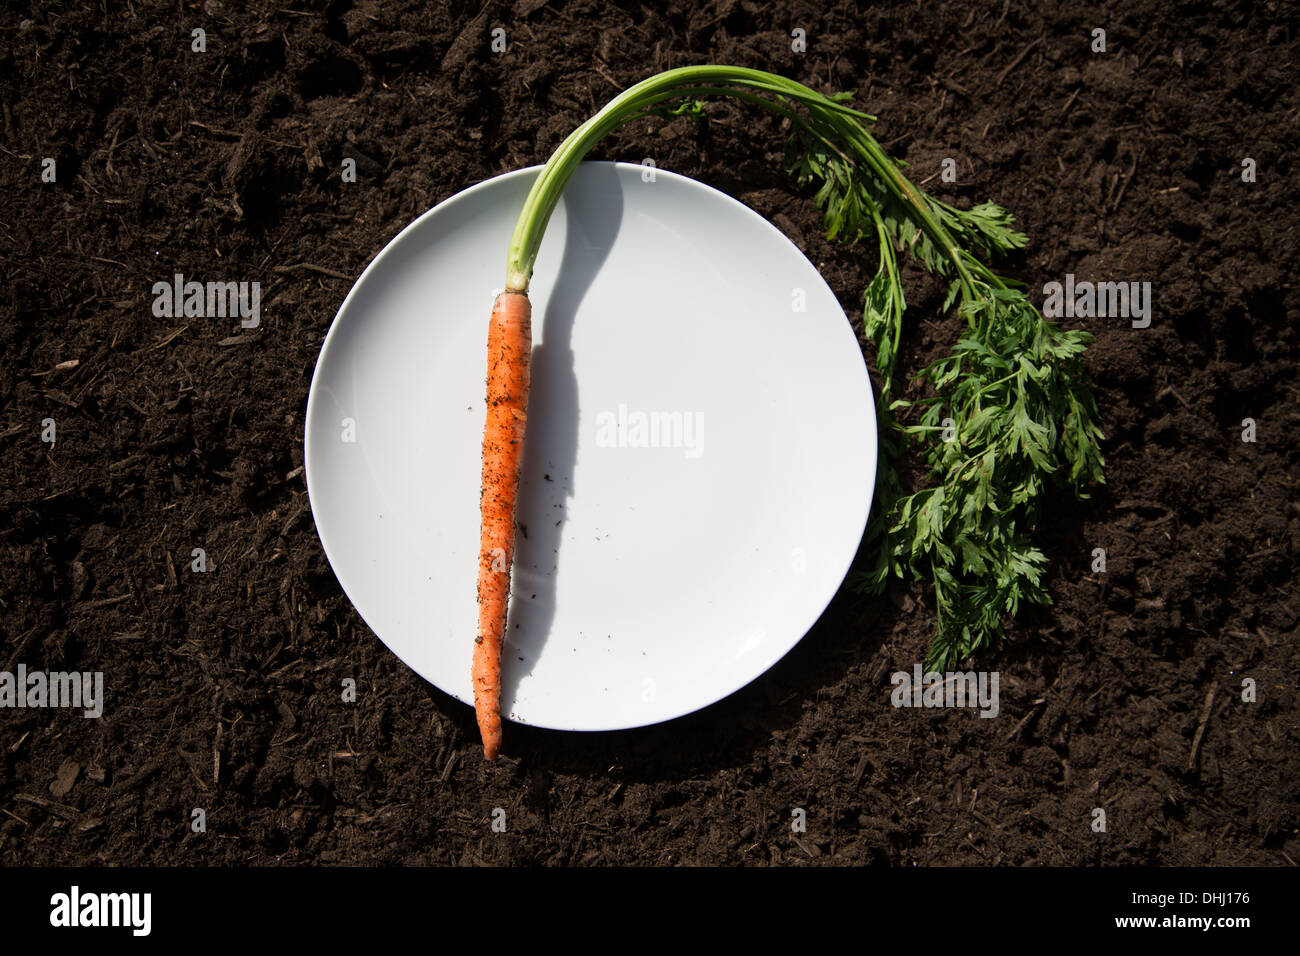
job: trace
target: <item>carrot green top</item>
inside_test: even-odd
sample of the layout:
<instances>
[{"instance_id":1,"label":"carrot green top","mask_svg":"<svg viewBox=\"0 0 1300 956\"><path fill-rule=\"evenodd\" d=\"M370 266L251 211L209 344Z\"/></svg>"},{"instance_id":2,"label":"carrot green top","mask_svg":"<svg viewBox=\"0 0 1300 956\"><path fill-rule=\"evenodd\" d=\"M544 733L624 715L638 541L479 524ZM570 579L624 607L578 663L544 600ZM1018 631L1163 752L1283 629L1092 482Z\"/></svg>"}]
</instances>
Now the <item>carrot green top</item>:
<instances>
[{"instance_id":1,"label":"carrot green top","mask_svg":"<svg viewBox=\"0 0 1300 956\"><path fill-rule=\"evenodd\" d=\"M928 195L908 180L867 129L875 118L844 105L847 94L823 95L798 82L759 70L718 64L672 69L644 80L618 95L564 140L533 183L508 248L506 290L527 292L542 237L563 190L583 157L607 133L645 114L703 116L702 96L730 96L788 117L792 130L785 159L797 184L815 188L814 203L823 210L829 240L876 239L879 268L864 292L863 332L874 346L881 380L877 414L884 432L868 541L879 542L876 564L859 578L859 590L880 595L892 577L925 577L932 586L938 624L926 665L945 670L1003 636L1003 618L1015 615L1021 602L1050 603L1041 581L1047 558L1029 540L1041 513L1049 479L1064 485L1081 498L1088 483L1104 481L1096 403L1086 387L1079 358L1093 337L1083 330L1064 330L1044 318L1015 281L994 274L985 261L1026 244L1007 211L989 201L963 210ZM905 302L898 253L909 252L931 272L950 281L944 312L956 302L967 327L952 351L917 373L933 393L913 402L892 395ZM893 461L904 435L914 436L936 484L906 495ZM915 424L903 425L893 412L919 406L924 410Z\"/></svg>"}]
</instances>

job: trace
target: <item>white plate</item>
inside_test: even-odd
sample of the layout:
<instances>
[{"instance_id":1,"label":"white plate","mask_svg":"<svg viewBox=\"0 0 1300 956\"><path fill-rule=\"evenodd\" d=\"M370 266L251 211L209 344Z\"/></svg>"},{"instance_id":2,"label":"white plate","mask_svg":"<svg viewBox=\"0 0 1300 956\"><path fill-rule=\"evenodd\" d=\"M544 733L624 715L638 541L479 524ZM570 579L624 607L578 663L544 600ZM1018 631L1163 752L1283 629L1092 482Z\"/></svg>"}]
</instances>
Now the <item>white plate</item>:
<instances>
[{"instance_id":1,"label":"white plate","mask_svg":"<svg viewBox=\"0 0 1300 956\"><path fill-rule=\"evenodd\" d=\"M555 729L612 730L657 723L703 707L747 685L789 651L816 621L844 579L865 528L877 466L874 397L858 341L840 305L812 264L777 229L740 202L689 178L632 164L586 163L575 174L549 225L532 282L534 341L531 400L518 514L520 525L503 670L503 711L514 721ZM316 527L337 579L365 622L409 667L446 692L471 705L487 323L495 291L503 285L508 239L538 166L487 180L437 205L402 231L369 265L345 299L325 339L313 378L306 416L305 470ZM660 447L643 446L656 423Z\"/></svg>"}]
</instances>

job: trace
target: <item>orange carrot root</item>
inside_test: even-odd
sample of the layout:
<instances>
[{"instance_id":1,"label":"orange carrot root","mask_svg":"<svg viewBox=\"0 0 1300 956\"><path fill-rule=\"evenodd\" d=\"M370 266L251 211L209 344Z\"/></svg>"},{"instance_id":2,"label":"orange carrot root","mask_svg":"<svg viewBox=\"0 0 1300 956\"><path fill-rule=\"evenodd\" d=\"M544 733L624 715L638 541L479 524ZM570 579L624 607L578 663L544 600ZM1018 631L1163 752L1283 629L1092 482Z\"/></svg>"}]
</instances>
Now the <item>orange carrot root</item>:
<instances>
[{"instance_id":1,"label":"orange carrot root","mask_svg":"<svg viewBox=\"0 0 1300 956\"><path fill-rule=\"evenodd\" d=\"M529 395L531 346L531 304L526 294L506 291L497 296L492 311L488 339L487 408L482 454L481 533L477 591L479 620L472 670L475 708L486 760L494 760L501 743L501 659L509 600L511 571L515 544L515 518Z\"/></svg>"}]
</instances>

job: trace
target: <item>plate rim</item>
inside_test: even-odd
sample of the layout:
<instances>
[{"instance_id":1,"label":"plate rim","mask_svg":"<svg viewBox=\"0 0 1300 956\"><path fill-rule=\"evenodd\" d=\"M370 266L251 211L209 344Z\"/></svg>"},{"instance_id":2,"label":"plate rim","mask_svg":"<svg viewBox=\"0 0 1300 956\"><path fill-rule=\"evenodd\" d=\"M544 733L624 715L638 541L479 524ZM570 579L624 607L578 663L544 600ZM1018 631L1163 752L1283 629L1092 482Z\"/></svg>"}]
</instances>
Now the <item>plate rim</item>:
<instances>
[{"instance_id":1,"label":"plate rim","mask_svg":"<svg viewBox=\"0 0 1300 956\"><path fill-rule=\"evenodd\" d=\"M374 255L353 282L334 315L322 341L308 389L303 428L304 479L317 538L329 568L351 608L379 642L421 680L460 703L473 708L473 702L430 679L391 644L370 624L345 587L322 530L312 490L312 434L313 410L318 406L318 385L344 315L358 291L372 271L378 271L408 233L416 231L429 218L496 185L512 179L537 176L545 166L537 164L488 177L434 204L401 229ZM519 719L509 712L501 715L512 723L544 730L589 733L613 732L648 727L684 718L730 698L766 674L807 637L845 585L857 553L856 547L837 583L817 613L791 642L767 655L738 683L724 680L706 694L712 698L667 716L629 722L618 719L589 727L575 727L532 719ZM656 166L654 173L714 195L774 233L811 267L813 273L824 287L851 332L852 323L835 293L811 259L786 233L747 204L712 185L677 172ZM864 433L869 434L869 477L861 523L856 536L859 545L866 531L875 501L875 487L879 472L879 424L876 412L877 395L861 346L855 351L861 363L863 379L869 399L864 414ZM610 160L585 160L578 166L607 166L619 171L642 173L645 164Z\"/></svg>"}]
</instances>

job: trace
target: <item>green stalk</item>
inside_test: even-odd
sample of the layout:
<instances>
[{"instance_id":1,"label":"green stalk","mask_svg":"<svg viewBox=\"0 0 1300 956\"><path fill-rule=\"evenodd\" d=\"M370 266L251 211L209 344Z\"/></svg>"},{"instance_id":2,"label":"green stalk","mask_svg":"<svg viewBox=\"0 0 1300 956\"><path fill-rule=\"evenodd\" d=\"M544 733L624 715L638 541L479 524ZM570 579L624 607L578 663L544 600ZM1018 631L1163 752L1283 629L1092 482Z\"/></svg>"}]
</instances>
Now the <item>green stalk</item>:
<instances>
[{"instance_id":1,"label":"green stalk","mask_svg":"<svg viewBox=\"0 0 1300 956\"><path fill-rule=\"evenodd\" d=\"M703 95L730 95L783 115L834 147L846 158L860 157L910 210L935 243L948 253L959 275L967 273L954 242L918 194L859 121L873 122L874 117L846 106L798 82L763 71L731 66L707 65L673 69L644 80L620 94L570 134L554 152L530 189L510 242L505 289L526 294L542 238L562 192L585 155L608 133L667 100ZM810 119L803 119L790 108L796 103L808 108Z\"/></svg>"}]
</instances>

